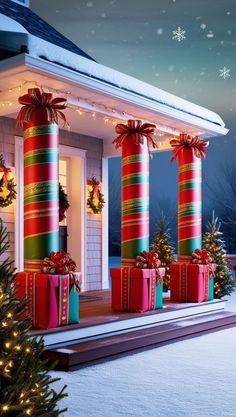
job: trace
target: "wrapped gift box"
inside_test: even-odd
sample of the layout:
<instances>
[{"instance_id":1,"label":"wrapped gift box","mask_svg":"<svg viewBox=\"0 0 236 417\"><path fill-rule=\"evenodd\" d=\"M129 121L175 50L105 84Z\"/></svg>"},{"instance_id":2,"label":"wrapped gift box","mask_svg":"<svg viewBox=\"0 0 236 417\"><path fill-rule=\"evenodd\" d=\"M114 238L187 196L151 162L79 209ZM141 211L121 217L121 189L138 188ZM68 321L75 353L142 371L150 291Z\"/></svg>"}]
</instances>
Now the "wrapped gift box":
<instances>
[{"instance_id":1,"label":"wrapped gift box","mask_svg":"<svg viewBox=\"0 0 236 417\"><path fill-rule=\"evenodd\" d=\"M79 323L79 293L72 287L70 290L70 278L69 274L65 275L59 275L39 273L21 272L16 275L16 295L18 298L22 298L26 295L28 299L26 311L24 314L30 316L33 327L44 329L54 328L58 326L66 325L69 323ZM79 278L80 273L73 273Z\"/></svg>"},{"instance_id":2,"label":"wrapped gift box","mask_svg":"<svg viewBox=\"0 0 236 417\"><path fill-rule=\"evenodd\" d=\"M75 279L77 280L77 285L70 285L69 300L69 314L68 323L71 324L75 323L79 323L79 295L78 286L80 285L81 281L81 272L74 272L73 274Z\"/></svg>"},{"instance_id":3,"label":"wrapped gift box","mask_svg":"<svg viewBox=\"0 0 236 417\"><path fill-rule=\"evenodd\" d=\"M214 273L216 269L216 264L211 264L210 269L209 279L208 290L208 300L210 301L214 299Z\"/></svg>"},{"instance_id":4,"label":"wrapped gift box","mask_svg":"<svg viewBox=\"0 0 236 417\"><path fill-rule=\"evenodd\" d=\"M160 301L160 291L162 299L162 284L158 281L158 292L157 289L157 273L156 269L146 269L127 267L122 267L120 268L112 268L110 271L112 282L112 309L117 310L139 312L143 312L157 308L161 308ZM163 277L164 268L159 268ZM156 301L156 290L158 293L158 301Z\"/></svg>"},{"instance_id":5,"label":"wrapped gift box","mask_svg":"<svg viewBox=\"0 0 236 417\"><path fill-rule=\"evenodd\" d=\"M170 266L170 297L171 301L188 302L195 302L199 303L208 300L209 276L210 270L210 266L208 265L185 263L178 262Z\"/></svg>"}]
</instances>

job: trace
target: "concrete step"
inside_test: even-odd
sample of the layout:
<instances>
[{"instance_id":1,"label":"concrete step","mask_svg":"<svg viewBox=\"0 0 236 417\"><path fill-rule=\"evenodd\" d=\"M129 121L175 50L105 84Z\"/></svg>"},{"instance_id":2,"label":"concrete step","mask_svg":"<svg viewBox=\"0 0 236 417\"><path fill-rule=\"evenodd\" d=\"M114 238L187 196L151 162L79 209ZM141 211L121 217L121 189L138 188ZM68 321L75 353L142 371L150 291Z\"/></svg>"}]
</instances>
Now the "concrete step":
<instances>
[{"instance_id":1,"label":"concrete step","mask_svg":"<svg viewBox=\"0 0 236 417\"><path fill-rule=\"evenodd\" d=\"M144 326L141 329L121 332L117 334L106 336L100 336L96 339L77 342L60 345L53 347L48 346L45 351L44 356L51 362L58 361L57 368L66 371L73 370L99 362L107 360L129 353L149 348L162 346L171 343L188 338L202 335L209 332L216 331L230 327L236 326L236 313L224 310L222 311L209 313L180 318L178 320L151 326L150 325Z\"/></svg>"}]
</instances>

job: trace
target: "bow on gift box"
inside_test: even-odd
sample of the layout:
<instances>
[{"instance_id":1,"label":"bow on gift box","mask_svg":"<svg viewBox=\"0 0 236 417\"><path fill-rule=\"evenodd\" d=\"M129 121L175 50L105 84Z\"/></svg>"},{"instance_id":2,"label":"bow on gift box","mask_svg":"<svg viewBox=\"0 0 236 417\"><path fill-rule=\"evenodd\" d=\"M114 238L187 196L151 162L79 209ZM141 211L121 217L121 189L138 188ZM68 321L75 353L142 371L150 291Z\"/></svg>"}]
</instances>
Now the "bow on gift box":
<instances>
[{"instance_id":1,"label":"bow on gift box","mask_svg":"<svg viewBox=\"0 0 236 417\"><path fill-rule=\"evenodd\" d=\"M149 151L149 155L150 153L150 147L158 149L157 143L154 138L150 135L154 132L155 125L153 124L146 123L142 124L141 120L128 120L128 124L127 125L121 124L117 124L115 130L118 135L113 141L112 143L115 144L116 149L122 146L123 142L127 137L132 135L136 135L136 144L144 144L144 137L148 138L147 139L147 143Z\"/></svg>"},{"instance_id":2,"label":"bow on gift box","mask_svg":"<svg viewBox=\"0 0 236 417\"><path fill-rule=\"evenodd\" d=\"M194 137L188 134L182 134L181 133L178 139L173 139L170 141L170 145L174 148L172 151L172 155L171 162L177 158L180 151L185 148L191 148L194 150L195 156L201 158L202 156L205 157L207 152L206 152L205 148L208 146L209 142L207 141L201 140L199 136Z\"/></svg>"},{"instance_id":3,"label":"bow on gift box","mask_svg":"<svg viewBox=\"0 0 236 417\"><path fill-rule=\"evenodd\" d=\"M61 110L65 109L67 105L66 99L58 97L53 99L52 94L48 93L41 92L39 88L28 89L28 94L22 95L24 96L19 97L19 103L23 105L17 117L16 123L18 127L23 126L23 124L28 122L31 116L32 112L35 108L39 108L44 109L48 122L53 122L58 124L58 118L62 119L63 123L63 126L68 125L66 118L64 114Z\"/></svg>"},{"instance_id":4,"label":"bow on gift box","mask_svg":"<svg viewBox=\"0 0 236 417\"><path fill-rule=\"evenodd\" d=\"M147 251L143 251L141 254L136 257L136 261L135 266L139 268L142 268L147 269L145 268L151 269L155 269L159 267L161 263L159 259L158 258L158 254L152 250L148 252Z\"/></svg>"},{"instance_id":5,"label":"bow on gift box","mask_svg":"<svg viewBox=\"0 0 236 417\"><path fill-rule=\"evenodd\" d=\"M79 293L81 289L81 282L79 277L74 272L70 272L69 277L70 275L70 289L72 289L73 287L74 292L78 292Z\"/></svg>"},{"instance_id":6,"label":"bow on gift box","mask_svg":"<svg viewBox=\"0 0 236 417\"><path fill-rule=\"evenodd\" d=\"M62 251L55 252L51 252L48 257L44 258L43 262L42 260L41 270L43 273L54 274L67 274L71 272L75 272L76 270L76 263L71 259L70 254L65 252L66 251L60 250Z\"/></svg>"},{"instance_id":7,"label":"bow on gift box","mask_svg":"<svg viewBox=\"0 0 236 417\"><path fill-rule=\"evenodd\" d=\"M207 250L203 249L204 250L196 249L192 254L192 263L199 264L208 265L212 263L213 262L209 252Z\"/></svg>"}]
</instances>

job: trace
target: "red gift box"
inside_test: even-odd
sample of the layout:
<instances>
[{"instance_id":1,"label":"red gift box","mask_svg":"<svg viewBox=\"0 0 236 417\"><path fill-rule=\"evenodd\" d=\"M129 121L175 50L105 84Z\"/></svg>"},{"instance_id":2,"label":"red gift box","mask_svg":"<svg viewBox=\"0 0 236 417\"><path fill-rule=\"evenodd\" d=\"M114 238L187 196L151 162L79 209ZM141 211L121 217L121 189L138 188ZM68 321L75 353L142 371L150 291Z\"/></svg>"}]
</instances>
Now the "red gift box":
<instances>
[{"instance_id":1,"label":"red gift box","mask_svg":"<svg viewBox=\"0 0 236 417\"><path fill-rule=\"evenodd\" d=\"M112 309L117 310L139 312L143 312L155 309L156 286L157 280L157 269L146 269L126 267L122 267L120 268L112 268L110 272L112 280ZM162 271L165 268L159 268L160 273L162 276Z\"/></svg>"},{"instance_id":2,"label":"red gift box","mask_svg":"<svg viewBox=\"0 0 236 417\"><path fill-rule=\"evenodd\" d=\"M68 324L69 306L69 299L70 279L69 274L65 275L56 275L39 273L21 272L16 275L16 295L18 298L22 298L26 295L28 298L25 315L28 314L31 319L32 326L38 328L47 329Z\"/></svg>"},{"instance_id":3,"label":"red gift box","mask_svg":"<svg viewBox=\"0 0 236 417\"><path fill-rule=\"evenodd\" d=\"M178 262L170 266L170 297L171 301L186 302L195 302L199 303L208 300L208 289L209 281L210 265L183 263Z\"/></svg>"}]
</instances>

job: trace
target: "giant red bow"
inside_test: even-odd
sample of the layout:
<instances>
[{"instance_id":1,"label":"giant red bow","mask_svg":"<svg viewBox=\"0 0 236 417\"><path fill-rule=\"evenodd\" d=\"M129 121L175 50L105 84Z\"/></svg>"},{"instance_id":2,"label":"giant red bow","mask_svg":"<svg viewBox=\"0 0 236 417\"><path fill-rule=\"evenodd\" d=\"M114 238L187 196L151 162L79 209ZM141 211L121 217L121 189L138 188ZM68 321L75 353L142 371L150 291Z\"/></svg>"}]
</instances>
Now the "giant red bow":
<instances>
[{"instance_id":1,"label":"giant red bow","mask_svg":"<svg viewBox=\"0 0 236 417\"><path fill-rule=\"evenodd\" d=\"M117 125L115 129L118 134L118 136L114 139L112 143L114 143L116 149L120 147L126 137L136 134L136 144L143 144L144 142L144 137L146 137L149 150L149 154L150 152L150 148L158 148L157 143L154 138L150 135L154 132L155 125L153 124L146 123L142 124L141 120L128 120L128 124L127 125L121 124L117 124Z\"/></svg>"},{"instance_id":2,"label":"giant red bow","mask_svg":"<svg viewBox=\"0 0 236 417\"><path fill-rule=\"evenodd\" d=\"M213 261L211 257L209 252L207 250L203 249L204 250L196 249L192 254L192 263L207 265L207 264L211 264Z\"/></svg>"},{"instance_id":3,"label":"giant red bow","mask_svg":"<svg viewBox=\"0 0 236 417\"><path fill-rule=\"evenodd\" d=\"M21 108L16 121L17 126L23 126L23 123L27 123L31 117L32 111L36 108L44 108L45 112L48 122L53 122L58 124L58 117L64 122L63 126L68 125L66 118L64 114L61 110L65 109L67 105L66 99L58 97L53 99L51 93L47 93L41 92L39 88L28 89L28 94L22 95L24 96L19 97L19 103L24 105Z\"/></svg>"},{"instance_id":4,"label":"giant red bow","mask_svg":"<svg viewBox=\"0 0 236 417\"><path fill-rule=\"evenodd\" d=\"M152 269L159 268L161 263L161 262L158 258L158 254L152 250L148 252L144 250L141 254L136 257L136 261L135 266L139 268L145 268Z\"/></svg>"},{"instance_id":5,"label":"giant red bow","mask_svg":"<svg viewBox=\"0 0 236 417\"><path fill-rule=\"evenodd\" d=\"M179 152L183 149L187 147L189 148L193 148L195 155L200 158L203 156L204 157L206 156L206 152L205 147L207 147L209 143L210 142L201 140L199 136L194 137L190 135L184 133L180 135L178 139L173 139L170 141L170 145L174 148L172 151L172 156L171 161L177 159Z\"/></svg>"}]
</instances>

